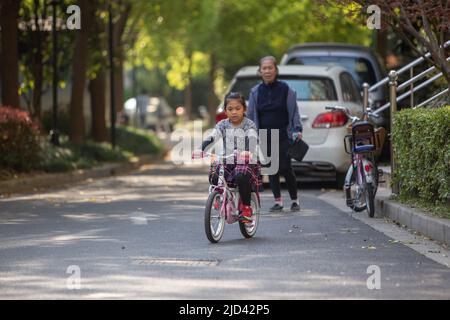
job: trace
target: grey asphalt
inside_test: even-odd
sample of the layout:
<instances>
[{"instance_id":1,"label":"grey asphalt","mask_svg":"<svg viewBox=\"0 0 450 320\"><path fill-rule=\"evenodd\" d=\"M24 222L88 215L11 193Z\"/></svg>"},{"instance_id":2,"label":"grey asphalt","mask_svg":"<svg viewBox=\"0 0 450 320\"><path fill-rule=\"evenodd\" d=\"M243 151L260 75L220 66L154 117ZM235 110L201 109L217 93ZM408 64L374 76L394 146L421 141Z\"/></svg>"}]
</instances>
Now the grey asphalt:
<instances>
[{"instance_id":1,"label":"grey asphalt","mask_svg":"<svg viewBox=\"0 0 450 320\"><path fill-rule=\"evenodd\" d=\"M323 200L327 190L308 188L300 190L302 211L298 213L285 212L271 215L267 210L271 204L271 193L267 189L262 196L263 210L258 231L254 239L243 239L236 224L226 226L225 235L219 244L211 244L206 238L203 228L203 214L207 191L207 168L195 166L175 166L168 162L150 166L132 174L86 182L67 189L0 199L0 299L450 299L450 269L432 260L350 215L344 210ZM375 275L367 272L374 266L380 271L380 289L368 289L367 280Z\"/></svg>"}]
</instances>

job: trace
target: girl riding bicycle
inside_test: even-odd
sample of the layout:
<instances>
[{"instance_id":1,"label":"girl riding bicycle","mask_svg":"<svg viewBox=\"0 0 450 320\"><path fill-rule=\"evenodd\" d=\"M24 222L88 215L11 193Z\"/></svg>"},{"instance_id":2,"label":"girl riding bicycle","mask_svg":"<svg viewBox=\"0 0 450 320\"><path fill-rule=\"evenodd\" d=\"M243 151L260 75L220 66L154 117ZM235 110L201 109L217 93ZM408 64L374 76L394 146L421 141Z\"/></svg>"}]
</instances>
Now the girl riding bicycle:
<instances>
[{"instance_id":1,"label":"girl riding bicycle","mask_svg":"<svg viewBox=\"0 0 450 320\"><path fill-rule=\"evenodd\" d=\"M227 161L224 165L227 184L231 186L237 186L242 204L240 217L243 223L252 223L251 194L252 190L258 190L260 186L259 173L260 168L256 161L257 158L256 151L258 141L257 130L254 122L249 119L244 115L247 108L244 97L240 93L234 92L230 92L225 96L224 103L224 109L228 118L217 123L211 134L202 143L201 151L193 152L203 154L209 146L222 137L225 157L234 154L233 161ZM219 168L217 165L211 167L209 178L211 185L217 185Z\"/></svg>"}]
</instances>

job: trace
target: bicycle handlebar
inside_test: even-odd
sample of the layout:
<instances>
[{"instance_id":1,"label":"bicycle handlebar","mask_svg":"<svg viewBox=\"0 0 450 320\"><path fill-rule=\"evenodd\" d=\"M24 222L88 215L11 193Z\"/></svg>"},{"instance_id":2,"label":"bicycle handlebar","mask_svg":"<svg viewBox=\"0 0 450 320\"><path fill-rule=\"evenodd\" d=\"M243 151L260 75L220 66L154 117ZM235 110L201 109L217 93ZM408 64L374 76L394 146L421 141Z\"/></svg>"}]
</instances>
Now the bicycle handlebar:
<instances>
[{"instance_id":1,"label":"bicycle handlebar","mask_svg":"<svg viewBox=\"0 0 450 320\"><path fill-rule=\"evenodd\" d=\"M212 153L209 153L205 152L204 155L207 156L214 156L220 160L222 160L230 158L235 157L235 154L234 153L227 156L223 156Z\"/></svg>"},{"instance_id":2,"label":"bicycle handlebar","mask_svg":"<svg viewBox=\"0 0 450 320\"><path fill-rule=\"evenodd\" d=\"M218 155L214 153L205 152L201 152L201 154L199 155L195 155L195 150L192 156L192 159L202 159L208 157L215 157L219 160L223 160L231 158L236 156L234 153L229 155L225 156Z\"/></svg>"}]
</instances>

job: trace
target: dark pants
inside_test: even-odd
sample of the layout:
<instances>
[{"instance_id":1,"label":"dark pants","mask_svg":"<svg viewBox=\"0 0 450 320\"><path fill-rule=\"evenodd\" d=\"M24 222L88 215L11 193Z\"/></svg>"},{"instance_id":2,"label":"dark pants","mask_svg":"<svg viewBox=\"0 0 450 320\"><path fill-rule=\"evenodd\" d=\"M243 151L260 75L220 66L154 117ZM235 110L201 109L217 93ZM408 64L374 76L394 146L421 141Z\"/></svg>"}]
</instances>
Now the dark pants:
<instances>
[{"instance_id":1,"label":"dark pants","mask_svg":"<svg viewBox=\"0 0 450 320\"><path fill-rule=\"evenodd\" d=\"M238 186L238 187L240 198L244 206L245 205L250 206L251 198L251 178L250 174L246 173L240 173L235 176L235 181Z\"/></svg>"},{"instance_id":2,"label":"dark pants","mask_svg":"<svg viewBox=\"0 0 450 320\"><path fill-rule=\"evenodd\" d=\"M290 197L292 200L296 200L298 196L297 193L297 184L296 177L291 165L291 160L287 153L291 142L287 139L279 140L279 169L277 174L269 176L270 187L272 191L275 198L281 198L280 174L285 178ZM270 147L270 143L268 145L269 150L268 155L271 156Z\"/></svg>"},{"instance_id":3,"label":"dark pants","mask_svg":"<svg viewBox=\"0 0 450 320\"><path fill-rule=\"evenodd\" d=\"M225 178L228 184L232 187L237 186L241 200L244 205L251 205L251 198L252 186L256 189L258 183L254 181L255 179L250 172L252 169L249 167L244 166L236 167L232 165L228 165L228 169L225 172ZM214 168L210 171L209 180L210 184L217 185L218 181L218 168Z\"/></svg>"}]
</instances>

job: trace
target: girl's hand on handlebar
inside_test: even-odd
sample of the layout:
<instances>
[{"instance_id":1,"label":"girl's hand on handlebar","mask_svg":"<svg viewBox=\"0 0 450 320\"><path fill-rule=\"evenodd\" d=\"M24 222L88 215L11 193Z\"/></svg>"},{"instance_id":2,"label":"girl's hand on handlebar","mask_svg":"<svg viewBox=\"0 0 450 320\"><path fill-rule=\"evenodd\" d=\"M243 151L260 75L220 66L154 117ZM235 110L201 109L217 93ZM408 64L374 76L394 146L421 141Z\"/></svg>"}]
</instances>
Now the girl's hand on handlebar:
<instances>
[{"instance_id":1,"label":"girl's hand on handlebar","mask_svg":"<svg viewBox=\"0 0 450 320\"><path fill-rule=\"evenodd\" d=\"M241 151L237 156L237 161L240 162L249 162L252 158L252 153L248 151Z\"/></svg>"},{"instance_id":2,"label":"girl's hand on handlebar","mask_svg":"<svg viewBox=\"0 0 450 320\"><path fill-rule=\"evenodd\" d=\"M191 157L192 160L197 159L201 159L205 157L205 152L204 152L201 150L196 150L192 152Z\"/></svg>"}]
</instances>

